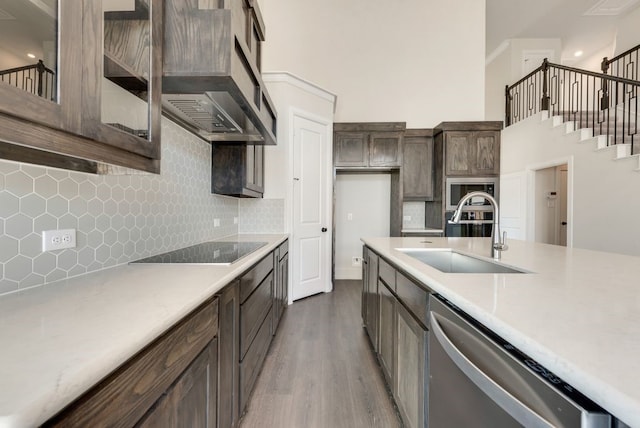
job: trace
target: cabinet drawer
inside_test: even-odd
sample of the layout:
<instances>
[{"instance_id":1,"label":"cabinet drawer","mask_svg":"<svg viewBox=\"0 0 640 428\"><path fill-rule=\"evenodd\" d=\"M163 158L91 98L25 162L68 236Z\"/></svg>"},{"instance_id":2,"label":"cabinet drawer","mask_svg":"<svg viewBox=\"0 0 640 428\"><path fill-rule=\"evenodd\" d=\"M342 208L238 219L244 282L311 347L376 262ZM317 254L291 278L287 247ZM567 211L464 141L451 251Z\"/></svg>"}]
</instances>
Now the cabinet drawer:
<instances>
[{"instance_id":1,"label":"cabinet drawer","mask_svg":"<svg viewBox=\"0 0 640 428\"><path fill-rule=\"evenodd\" d=\"M261 368L269 346L271 337L271 312L261 325L255 338L245 357L240 364L240 409L241 413L245 406Z\"/></svg>"},{"instance_id":2,"label":"cabinet drawer","mask_svg":"<svg viewBox=\"0 0 640 428\"><path fill-rule=\"evenodd\" d=\"M396 291L396 272L394 268L381 258L380 257L379 264L379 278L383 280L385 283L391 290Z\"/></svg>"},{"instance_id":3,"label":"cabinet drawer","mask_svg":"<svg viewBox=\"0 0 640 428\"><path fill-rule=\"evenodd\" d=\"M281 261L287 253L288 255L288 247L289 245L288 240L285 240L279 247L279 257Z\"/></svg>"},{"instance_id":4,"label":"cabinet drawer","mask_svg":"<svg viewBox=\"0 0 640 428\"><path fill-rule=\"evenodd\" d=\"M406 277L399 272L397 274L397 286L396 293L400 299L416 318L421 321L424 326L428 325L427 321L428 307L428 292Z\"/></svg>"},{"instance_id":5,"label":"cabinet drawer","mask_svg":"<svg viewBox=\"0 0 640 428\"><path fill-rule=\"evenodd\" d=\"M264 280L251 296L240 306L240 359L242 360L255 337L261 324L265 318L272 305L273 273L271 272Z\"/></svg>"},{"instance_id":6,"label":"cabinet drawer","mask_svg":"<svg viewBox=\"0 0 640 428\"><path fill-rule=\"evenodd\" d=\"M136 355L59 414L47 422L45 426L94 426L97 420L101 426L133 426L169 388L218 333L218 298L197 309L159 338Z\"/></svg>"},{"instance_id":7,"label":"cabinet drawer","mask_svg":"<svg viewBox=\"0 0 640 428\"><path fill-rule=\"evenodd\" d=\"M273 270L273 253L270 253L253 267L252 269L240 278L240 303L244 302L251 294L255 288L259 286L267 275Z\"/></svg>"}]
</instances>

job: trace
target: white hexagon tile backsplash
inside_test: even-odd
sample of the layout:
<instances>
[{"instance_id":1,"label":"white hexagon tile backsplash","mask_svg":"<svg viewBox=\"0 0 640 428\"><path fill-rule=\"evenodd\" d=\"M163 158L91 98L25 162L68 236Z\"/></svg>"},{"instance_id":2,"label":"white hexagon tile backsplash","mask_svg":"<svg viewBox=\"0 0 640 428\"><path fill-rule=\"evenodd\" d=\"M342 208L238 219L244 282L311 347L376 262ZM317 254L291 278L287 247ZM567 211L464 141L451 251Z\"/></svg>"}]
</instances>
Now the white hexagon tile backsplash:
<instances>
[{"instance_id":1,"label":"white hexagon tile backsplash","mask_svg":"<svg viewBox=\"0 0 640 428\"><path fill-rule=\"evenodd\" d=\"M161 174L93 175L0 160L0 294L90 272L197 243L237 233L238 227L233 218L238 217L238 203L236 199L212 195L210 191L210 145L165 119L163 123ZM77 248L42 253L42 231L52 229L77 229ZM214 218L220 219L220 226L214 228Z\"/></svg>"},{"instance_id":2,"label":"white hexagon tile backsplash","mask_svg":"<svg viewBox=\"0 0 640 428\"><path fill-rule=\"evenodd\" d=\"M239 208L240 218L238 227L240 233L284 233L284 199L241 199L239 202Z\"/></svg>"}]
</instances>

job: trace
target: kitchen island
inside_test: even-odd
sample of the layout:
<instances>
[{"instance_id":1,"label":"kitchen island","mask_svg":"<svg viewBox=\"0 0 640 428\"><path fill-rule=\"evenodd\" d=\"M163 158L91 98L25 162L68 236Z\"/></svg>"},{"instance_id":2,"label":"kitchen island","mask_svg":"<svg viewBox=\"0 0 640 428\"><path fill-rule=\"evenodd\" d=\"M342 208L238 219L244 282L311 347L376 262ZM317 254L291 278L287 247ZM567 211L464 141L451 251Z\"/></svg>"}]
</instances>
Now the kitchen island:
<instances>
[{"instance_id":1,"label":"kitchen island","mask_svg":"<svg viewBox=\"0 0 640 428\"><path fill-rule=\"evenodd\" d=\"M397 248L450 248L460 252L488 258L490 251L490 238L430 238L362 238L365 245L434 292L440 294L469 315L533 358L625 423L634 426L640 426L640 326L640 293L637 286L640 276L640 259L635 257L512 240L508 241L509 249L503 252L500 263L528 272L513 274L498 274L444 273L402 252Z\"/></svg>"},{"instance_id":2,"label":"kitchen island","mask_svg":"<svg viewBox=\"0 0 640 428\"><path fill-rule=\"evenodd\" d=\"M241 235L225 238L229 240L267 242L264 246L230 265L159 264L134 264L124 265L18 292L0 297L0 342L3 350L0 354L0 427L29 427L42 424L103 379L225 287L278 247L288 236L279 235Z\"/></svg>"}]
</instances>

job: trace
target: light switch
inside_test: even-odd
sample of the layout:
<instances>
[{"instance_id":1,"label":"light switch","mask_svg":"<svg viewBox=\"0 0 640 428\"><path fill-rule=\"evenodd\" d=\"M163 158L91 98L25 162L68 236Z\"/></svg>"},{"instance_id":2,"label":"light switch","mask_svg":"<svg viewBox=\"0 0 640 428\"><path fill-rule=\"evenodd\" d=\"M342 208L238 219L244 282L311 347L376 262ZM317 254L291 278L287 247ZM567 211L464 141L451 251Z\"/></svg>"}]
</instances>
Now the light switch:
<instances>
[{"instance_id":1,"label":"light switch","mask_svg":"<svg viewBox=\"0 0 640 428\"><path fill-rule=\"evenodd\" d=\"M347 215L347 219L348 221L352 221L353 219L353 215L352 213L348 213Z\"/></svg>"}]
</instances>

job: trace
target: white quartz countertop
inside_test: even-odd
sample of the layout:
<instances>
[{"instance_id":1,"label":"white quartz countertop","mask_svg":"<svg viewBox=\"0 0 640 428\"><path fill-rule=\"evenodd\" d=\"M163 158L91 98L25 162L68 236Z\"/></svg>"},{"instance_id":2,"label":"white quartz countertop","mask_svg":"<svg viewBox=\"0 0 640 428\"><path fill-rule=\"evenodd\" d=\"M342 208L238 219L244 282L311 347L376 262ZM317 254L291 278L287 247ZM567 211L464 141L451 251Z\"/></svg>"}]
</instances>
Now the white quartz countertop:
<instances>
[{"instance_id":1,"label":"white quartz countertop","mask_svg":"<svg viewBox=\"0 0 640 428\"><path fill-rule=\"evenodd\" d=\"M464 311L533 358L627 424L640 428L640 257L635 257L512 240L508 241L509 249L502 253L501 263L533 272L526 274L459 274L443 273L401 252L395 248L451 248L468 253L487 257L490 253L490 238L430 238L431 243L425 243L423 238L406 237L402 238L362 238L365 244L409 274L452 302Z\"/></svg>"},{"instance_id":2,"label":"white quartz countertop","mask_svg":"<svg viewBox=\"0 0 640 428\"><path fill-rule=\"evenodd\" d=\"M264 241L266 245L229 266L210 265L148 264L124 265L0 297L0 428L38 426L70 403L238 276L278 246L288 236L280 235L239 235L219 240Z\"/></svg>"}]
</instances>

